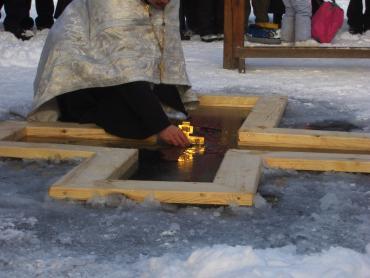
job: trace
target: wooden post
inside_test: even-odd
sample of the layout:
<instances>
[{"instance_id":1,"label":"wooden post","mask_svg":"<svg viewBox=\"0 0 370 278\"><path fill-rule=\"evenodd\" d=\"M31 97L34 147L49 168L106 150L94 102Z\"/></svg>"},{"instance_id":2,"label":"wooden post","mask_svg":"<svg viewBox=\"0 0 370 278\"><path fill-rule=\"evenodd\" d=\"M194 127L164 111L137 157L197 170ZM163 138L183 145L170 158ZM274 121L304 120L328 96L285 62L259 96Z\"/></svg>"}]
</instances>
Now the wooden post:
<instances>
[{"instance_id":1,"label":"wooden post","mask_svg":"<svg viewBox=\"0 0 370 278\"><path fill-rule=\"evenodd\" d=\"M245 18L245 0L225 0L224 3L224 69L234 69L239 68L239 70L245 70L244 59L239 59L236 55L236 47L244 47L244 40Z\"/></svg>"}]
</instances>

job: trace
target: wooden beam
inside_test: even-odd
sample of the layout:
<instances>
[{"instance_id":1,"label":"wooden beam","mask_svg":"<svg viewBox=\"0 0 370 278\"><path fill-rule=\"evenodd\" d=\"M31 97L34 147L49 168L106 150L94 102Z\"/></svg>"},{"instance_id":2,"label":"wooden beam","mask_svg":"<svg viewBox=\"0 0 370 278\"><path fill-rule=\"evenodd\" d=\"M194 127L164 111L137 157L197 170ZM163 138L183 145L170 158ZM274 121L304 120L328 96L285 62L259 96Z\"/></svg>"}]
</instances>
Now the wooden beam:
<instances>
[{"instance_id":1,"label":"wooden beam","mask_svg":"<svg viewBox=\"0 0 370 278\"><path fill-rule=\"evenodd\" d=\"M0 142L0 157L18 158L33 159L44 159L49 160L60 159L64 160L76 158L89 158L95 154L95 150L92 148L87 148L79 146L64 145L50 144L41 144L18 142L7 142L3 141L5 142Z\"/></svg>"},{"instance_id":2,"label":"wooden beam","mask_svg":"<svg viewBox=\"0 0 370 278\"><path fill-rule=\"evenodd\" d=\"M277 127L280 122L288 102L288 98L285 96L269 96L265 97L260 97L240 129L240 131L246 130L252 128L272 128Z\"/></svg>"},{"instance_id":3,"label":"wooden beam","mask_svg":"<svg viewBox=\"0 0 370 278\"><path fill-rule=\"evenodd\" d=\"M224 186L228 188L234 188L240 191L252 194L256 194L261 174L262 161L260 156L251 154L247 151L237 150L229 150L226 154L223 160L214 180L214 183Z\"/></svg>"},{"instance_id":4,"label":"wooden beam","mask_svg":"<svg viewBox=\"0 0 370 278\"><path fill-rule=\"evenodd\" d=\"M332 151L343 153L370 153L370 134L346 132L339 132L315 130L289 129L283 128L256 128L252 129L239 131L239 146L248 147L266 147L270 149L279 149L307 151Z\"/></svg>"},{"instance_id":5,"label":"wooden beam","mask_svg":"<svg viewBox=\"0 0 370 278\"><path fill-rule=\"evenodd\" d=\"M236 49L245 47L244 46L244 42L245 24L246 17L245 10L245 1L247 0L233 0L232 8L233 10L233 29L232 27L233 33L233 56L237 63L238 64L239 72L245 72L245 62L244 57L240 57L236 56Z\"/></svg>"},{"instance_id":6,"label":"wooden beam","mask_svg":"<svg viewBox=\"0 0 370 278\"><path fill-rule=\"evenodd\" d=\"M247 96L213 95L200 95L199 98L199 105L201 106L222 107L227 107L246 108L250 109L254 107L259 99L259 97L255 96Z\"/></svg>"},{"instance_id":7,"label":"wooden beam","mask_svg":"<svg viewBox=\"0 0 370 278\"><path fill-rule=\"evenodd\" d=\"M79 124L73 123L51 122L44 123L38 122L31 122L27 124L25 133L26 137L49 138L67 139L86 140L109 141L127 143L132 143L144 145L151 145L156 144L157 140L155 136L150 137L144 140L136 140L118 137L110 134L106 132L102 129L92 124Z\"/></svg>"},{"instance_id":8,"label":"wooden beam","mask_svg":"<svg viewBox=\"0 0 370 278\"><path fill-rule=\"evenodd\" d=\"M50 190L50 194L55 198L60 199L64 199L87 200L99 196L106 196L114 194L121 194L130 199L141 202L148 198L156 200L163 203L186 204L199 204L226 205L235 204L249 206L253 205L253 195L236 190L210 183L169 182L154 181L114 180L96 181L93 186L85 187L75 186L71 185L65 186L54 185Z\"/></svg>"},{"instance_id":9,"label":"wooden beam","mask_svg":"<svg viewBox=\"0 0 370 278\"><path fill-rule=\"evenodd\" d=\"M233 40L233 9L232 4L233 6L233 0L224 0L224 48L223 67L226 69L234 69L238 67L238 60L234 57Z\"/></svg>"},{"instance_id":10,"label":"wooden beam","mask_svg":"<svg viewBox=\"0 0 370 278\"><path fill-rule=\"evenodd\" d=\"M0 123L0 141L8 140L9 141L18 140L23 137L24 137L25 133L26 122L7 121L3 121L1 122Z\"/></svg>"},{"instance_id":11,"label":"wooden beam","mask_svg":"<svg viewBox=\"0 0 370 278\"><path fill-rule=\"evenodd\" d=\"M103 154L98 161L99 156L96 156L91 159L85 161L66 176L61 179L52 186L49 191L50 196L58 199L62 199L66 198L80 200L87 200L95 196L106 196L112 194L122 194L131 199L138 201L142 201L147 198L152 197L156 200L165 203L202 204L227 205L233 203L250 206L253 205L253 197L256 192L260 175L261 158L249 155L245 151L233 150L227 153L222 166L220 168L213 183L165 182L167 181L136 181L132 180L118 181L102 181L105 179L112 179L106 175L102 175L98 169L104 168L111 169L114 167L109 166L110 160L105 163ZM126 160L125 165L120 165L119 169L126 171L133 167L137 157ZM235 168L237 163L243 163ZM97 172L98 176L93 174Z\"/></svg>"},{"instance_id":12,"label":"wooden beam","mask_svg":"<svg viewBox=\"0 0 370 278\"><path fill-rule=\"evenodd\" d=\"M265 167L292 170L319 171L351 172L354 173L370 173L370 155L337 154L319 153L304 153L282 152L277 152L275 153L268 153L262 154L262 156Z\"/></svg>"},{"instance_id":13,"label":"wooden beam","mask_svg":"<svg viewBox=\"0 0 370 278\"><path fill-rule=\"evenodd\" d=\"M370 48L356 47L288 47L272 46L268 47L264 46L250 46L248 47L239 47L234 50L235 57L242 58L352 58L370 58Z\"/></svg>"}]
</instances>

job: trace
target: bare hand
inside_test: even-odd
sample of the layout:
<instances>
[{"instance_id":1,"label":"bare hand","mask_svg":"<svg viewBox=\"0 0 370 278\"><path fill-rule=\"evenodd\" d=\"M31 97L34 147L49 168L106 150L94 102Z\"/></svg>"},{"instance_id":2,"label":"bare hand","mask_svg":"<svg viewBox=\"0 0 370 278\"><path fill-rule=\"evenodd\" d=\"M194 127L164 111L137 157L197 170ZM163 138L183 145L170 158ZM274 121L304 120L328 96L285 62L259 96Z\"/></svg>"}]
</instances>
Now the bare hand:
<instances>
[{"instance_id":1,"label":"bare hand","mask_svg":"<svg viewBox=\"0 0 370 278\"><path fill-rule=\"evenodd\" d=\"M180 147L185 147L190 145L190 143L188 139L181 130L177 127L173 125L170 125L159 133L159 138L169 144Z\"/></svg>"},{"instance_id":2,"label":"bare hand","mask_svg":"<svg viewBox=\"0 0 370 278\"><path fill-rule=\"evenodd\" d=\"M148 0L149 3L153 6L158 9L164 9L167 4L168 4L170 0Z\"/></svg>"}]
</instances>

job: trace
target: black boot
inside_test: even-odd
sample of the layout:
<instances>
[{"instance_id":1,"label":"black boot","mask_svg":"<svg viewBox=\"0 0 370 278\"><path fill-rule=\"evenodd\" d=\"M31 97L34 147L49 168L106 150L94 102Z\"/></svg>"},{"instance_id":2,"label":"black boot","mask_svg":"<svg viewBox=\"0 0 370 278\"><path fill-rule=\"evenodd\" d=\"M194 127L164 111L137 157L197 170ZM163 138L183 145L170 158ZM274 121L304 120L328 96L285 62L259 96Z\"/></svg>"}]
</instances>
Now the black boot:
<instances>
[{"instance_id":1,"label":"black boot","mask_svg":"<svg viewBox=\"0 0 370 278\"><path fill-rule=\"evenodd\" d=\"M364 26L360 25L358 26L349 26L349 33L353 35L359 34L363 34L364 30Z\"/></svg>"}]
</instances>

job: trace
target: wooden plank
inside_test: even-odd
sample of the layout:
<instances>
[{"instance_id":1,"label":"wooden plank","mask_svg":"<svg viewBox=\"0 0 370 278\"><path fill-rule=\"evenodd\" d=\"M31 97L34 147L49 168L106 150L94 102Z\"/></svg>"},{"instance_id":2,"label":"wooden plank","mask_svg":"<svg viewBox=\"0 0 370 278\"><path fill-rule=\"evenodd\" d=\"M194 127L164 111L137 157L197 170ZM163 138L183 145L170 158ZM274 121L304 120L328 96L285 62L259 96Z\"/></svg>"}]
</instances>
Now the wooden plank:
<instances>
[{"instance_id":1,"label":"wooden plank","mask_svg":"<svg viewBox=\"0 0 370 278\"><path fill-rule=\"evenodd\" d=\"M147 181L135 181L127 180L123 181L111 180L94 182L94 186L89 187L76 185L71 185L65 186L57 184L50 188L49 194L54 198L59 199L87 200L99 196L105 196L115 194L121 194L130 199L141 202L148 198L156 200L163 203L186 204L198 204L221 205L226 205L235 204L249 206L253 205L253 195L210 183L169 182Z\"/></svg>"},{"instance_id":2,"label":"wooden plank","mask_svg":"<svg viewBox=\"0 0 370 278\"><path fill-rule=\"evenodd\" d=\"M237 68L238 64L238 60L234 58L233 51L233 11L232 7L233 3L233 0L224 0L224 50L223 67L226 69L233 69Z\"/></svg>"},{"instance_id":3,"label":"wooden plank","mask_svg":"<svg viewBox=\"0 0 370 278\"><path fill-rule=\"evenodd\" d=\"M342 172L365 173L370 173L370 155L337 154L317 153L303 153L281 152L274 153L267 153L262 155L263 161L266 167L282 169L313 171L331 171Z\"/></svg>"},{"instance_id":4,"label":"wooden plank","mask_svg":"<svg viewBox=\"0 0 370 278\"><path fill-rule=\"evenodd\" d=\"M228 188L234 188L242 192L248 192L246 193L256 194L261 174L262 161L260 155L251 155L249 151L235 150L229 150L225 155L224 161L223 160L214 180L214 183L224 186Z\"/></svg>"},{"instance_id":5,"label":"wooden plank","mask_svg":"<svg viewBox=\"0 0 370 278\"><path fill-rule=\"evenodd\" d=\"M342 152L346 153L351 152L370 153L370 134L361 133L343 132L324 131L314 130L288 129L278 128L256 129L239 131L239 146L250 147L267 147L271 149L277 149L282 148L290 150L330 151Z\"/></svg>"},{"instance_id":6,"label":"wooden plank","mask_svg":"<svg viewBox=\"0 0 370 278\"><path fill-rule=\"evenodd\" d=\"M5 140L18 140L23 137L24 137L26 124L25 122L7 121L4 121L0 122L0 141Z\"/></svg>"},{"instance_id":7,"label":"wooden plank","mask_svg":"<svg viewBox=\"0 0 370 278\"><path fill-rule=\"evenodd\" d=\"M273 128L278 126L282 117L288 102L288 98L285 96L270 96L266 97L261 97L257 102L252 111L244 122L240 130L241 131L252 128Z\"/></svg>"},{"instance_id":8,"label":"wooden plank","mask_svg":"<svg viewBox=\"0 0 370 278\"><path fill-rule=\"evenodd\" d=\"M240 47L234 50L234 56L241 58L370 58L370 48L356 47L292 47L270 46L272 47L260 46L251 46L247 47Z\"/></svg>"},{"instance_id":9,"label":"wooden plank","mask_svg":"<svg viewBox=\"0 0 370 278\"><path fill-rule=\"evenodd\" d=\"M95 155L85 160L79 165L56 182L55 185L62 185L70 187L77 185L80 187L89 187L93 186L95 181L109 179L115 179L119 178L134 167L137 163L138 159L138 151L133 149L113 149L108 148L104 149L99 149L95 154Z\"/></svg>"},{"instance_id":10,"label":"wooden plank","mask_svg":"<svg viewBox=\"0 0 370 278\"><path fill-rule=\"evenodd\" d=\"M20 158L31 159L40 159L63 160L75 158L88 158L94 155L95 151L90 148L86 148L81 146L57 145L58 144L38 144L34 143L12 142L7 142L3 141L5 142L0 142L0 157Z\"/></svg>"},{"instance_id":11,"label":"wooden plank","mask_svg":"<svg viewBox=\"0 0 370 278\"><path fill-rule=\"evenodd\" d=\"M233 12L233 24L232 28L233 32L233 56L234 60L237 60L238 68L239 68L239 72L244 71L245 73L245 61L243 57L240 57L236 56L236 49L239 48L243 48L244 46L245 21L246 20L245 16L245 0L233 0L232 9L233 9L232 14Z\"/></svg>"},{"instance_id":12,"label":"wooden plank","mask_svg":"<svg viewBox=\"0 0 370 278\"><path fill-rule=\"evenodd\" d=\"M37 122L30 122L26 128L26 137L49 138L68 139L91 140L95 140L110 141L128 143L135 143L145 145L151 145L156 144L157 140L155 136L149 138L144 140L137 140L121 138L107 133L102 129L92 124L83 124L54 122L43 123Z\"/></svg>"},{"instance_id":13,"label":"wooden plank","mask_svg":"<svg viewBox=\"0 0 370 278\"><path fill-rule=\"evenodd\" d=\"M220 95L214 96L216 95L210 96L212 95L200 95L199 98L199 104L202 106L223 107L250 108L248 109L253 108L256 104L259 98L260 97L254 96L236 96Z\"/></svg>"}]
</instances>

